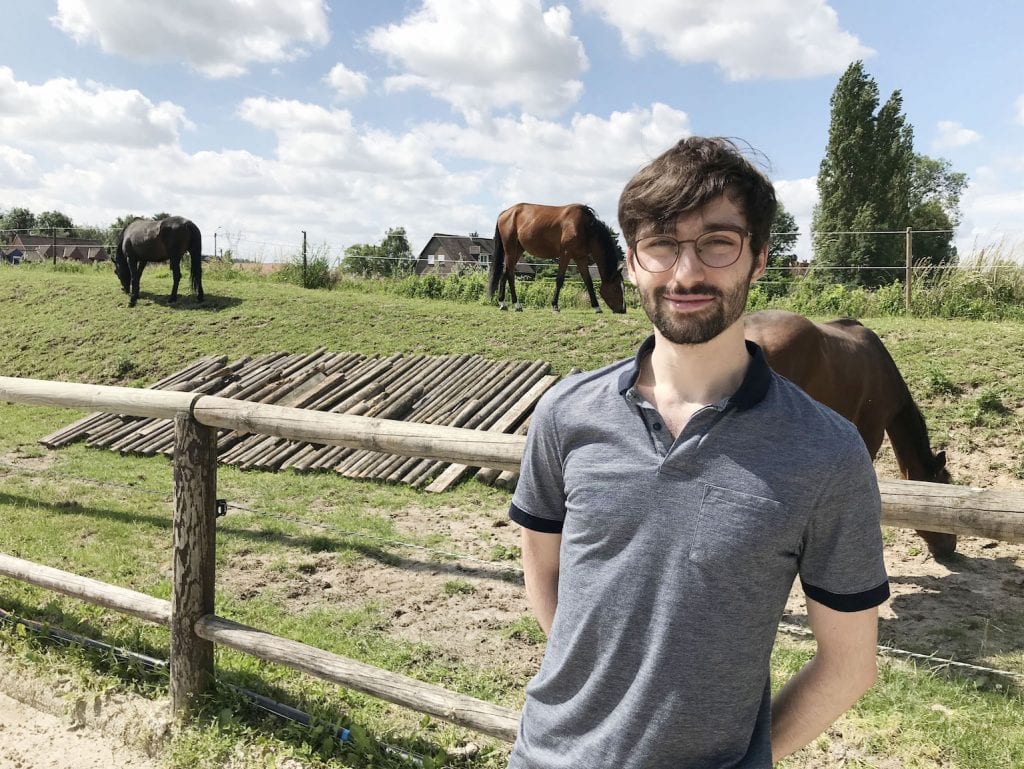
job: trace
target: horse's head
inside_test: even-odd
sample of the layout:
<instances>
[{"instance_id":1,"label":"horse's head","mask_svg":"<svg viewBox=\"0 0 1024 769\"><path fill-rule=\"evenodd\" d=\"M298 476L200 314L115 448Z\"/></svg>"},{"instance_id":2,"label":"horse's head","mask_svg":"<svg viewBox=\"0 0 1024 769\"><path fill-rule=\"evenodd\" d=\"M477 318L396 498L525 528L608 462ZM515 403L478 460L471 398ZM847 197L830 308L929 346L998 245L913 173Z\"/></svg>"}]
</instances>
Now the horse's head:
<instances>
[{"instance_id":1,"label":"horse's head","mask_svg":"<svg viewBox=\"0 0 1024 769\"><path fill-rule=\"evenodd\" d=\"M947 484L951 483L951 475L946 467L946 455L944 451L941 451L931 457L927 464L926 468L928 477L924 479L930 482Z\"/></svg>"},{"instance_id":2,"label":"horse's head","mask_svg":"<svg viewBox=\"0 0 1024 769\"><path fill-rule=\"evenodd\" d=\"M600 287L600 294L613 313L625 314L626 310L624 295L624 287L622 275L619 270L615 270L607 279L602 279Z\"/></svg>"},{"instance_id":3,"label":"horse's head","mask_svg":"<svg viewBox=\"0 0 1024 769\"><path fill-rule=\"evenodd\" d=\"M130 292L130 272L127 261L123 254L119 253L112 259L113 268L116 276L121 284L123 290L126 294Z\"/></svg>"}]
</instances>

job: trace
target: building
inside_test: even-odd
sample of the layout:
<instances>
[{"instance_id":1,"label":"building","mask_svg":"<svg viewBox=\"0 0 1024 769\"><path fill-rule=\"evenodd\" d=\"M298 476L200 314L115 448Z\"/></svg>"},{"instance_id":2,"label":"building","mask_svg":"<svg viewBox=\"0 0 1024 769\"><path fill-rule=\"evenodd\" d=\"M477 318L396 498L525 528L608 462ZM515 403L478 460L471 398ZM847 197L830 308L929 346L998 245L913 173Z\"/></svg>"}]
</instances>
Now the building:
<instances>
[{"instance_id":1,"label":"building","mask_svg":"<svg viewBox=\"0 0 1024 769\"><path fill-rule=\"evenodd\" d=\"M439 233L435 233L421 250L417 258L415 269L416 275L433 274L442 275L479 270L489 270L494 251L494 239L485 237L452 235ZM521 261L517 264L516 275L528 279L534 275L534 269L527 263Z\"/></svg>"},{"instance_id":2,"label":"building","mask_svg":"<svg viewBox=\"0 0 1024 769\"><path fill-rule=\"evenodd\" d=\"M32 235L16 233L7 248L12 251L17 250L22 253L24 261L35 262L53 259L55 252L57 258L77 261L84 263L92 263L109 260L110 257L102 241L85 238L63 237L55 237L43 235Z\"/></svg>"}]
</instances>

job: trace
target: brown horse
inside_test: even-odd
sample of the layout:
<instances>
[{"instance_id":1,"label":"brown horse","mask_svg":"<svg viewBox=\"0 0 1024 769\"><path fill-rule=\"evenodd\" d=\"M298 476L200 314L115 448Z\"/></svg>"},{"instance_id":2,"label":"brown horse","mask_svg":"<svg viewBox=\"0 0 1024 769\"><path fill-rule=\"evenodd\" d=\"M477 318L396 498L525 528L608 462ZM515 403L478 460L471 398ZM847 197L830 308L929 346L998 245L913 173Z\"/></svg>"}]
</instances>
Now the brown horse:
<instances>
[{"instance_id":1,"label":"brown horse","mask_svg":"<svg viewBox=\"0 0 1024 769\"><path fill-rule=\"evenodd\" d=\"M159 220L135 219L123 229L118 239L113 264L115 273L125 293L130 294L129 307L134 307L139 297L139 282L147 262L170 262L173 282L169 302L176 302L181 275L180 262L186 250L191 256L190 282L197 301L201 302L204 298L202 283L202 250L200 229L191 221L179 216L170 216Z\"/></svg>"},{"instance_id":2,"label":"brown horse","mask_svg":"<svg viewBox=\"0 0 1024 769\"><path fill-rule=\"evenodd\" d=\"M585 205L573 204L560 207L525 203L519 203L503 211L498 218L494 235L495 249L489 273L488 297L492 297L497 288L500 309L505 310L505 288L507 284L515 310L522 311L522 306L516 297L514 277L516 264L525 251L536 257L558 261L558 270L552 304L553 311L559 312L558 300L569 261L575 263L586 286L592 307L601 313L588 265L593 256L601 277L600 294L614 313L625 313L623 281L620 269L624 256L609 228L597 218L593 210Z\"/></svg>"},{"instance_id":3,"label":"brown horse","mask_svg":"<svg viewBox=\"0 0 1024 769\"><path fill-rule=\"evenodd\" d=\"M858 429L872 458L877 455L885 432L889 436L902 477L909 480L950 483L944 451L933 455L925 421L893 359L877 335L855 320L844 319L819 324L796 314L780 311L763 311L745 315L745 337L761 346L772 368L799 386L812 397L850 420ZM954 534L918 530L935 557L948 557L955 551L957 538Z\"/></svg>"}]
</instances>

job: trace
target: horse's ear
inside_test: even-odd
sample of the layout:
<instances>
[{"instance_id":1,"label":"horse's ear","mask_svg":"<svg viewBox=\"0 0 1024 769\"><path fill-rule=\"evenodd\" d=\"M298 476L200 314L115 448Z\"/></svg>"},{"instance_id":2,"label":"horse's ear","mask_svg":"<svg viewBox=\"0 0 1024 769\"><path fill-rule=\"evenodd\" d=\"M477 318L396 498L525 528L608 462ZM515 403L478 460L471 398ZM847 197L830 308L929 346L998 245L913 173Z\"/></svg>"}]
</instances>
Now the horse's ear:
<instances>
[{"instance_id":1,"label":"horse's ear","mask_svg":"<svg viewBox=\"0 0 1024 769\"><path fill-rule=\"evenodd\" d=\"M935 456L934 461L935 471L946 467L946 451L940 451Z\"/></svg>"}]
</instances>

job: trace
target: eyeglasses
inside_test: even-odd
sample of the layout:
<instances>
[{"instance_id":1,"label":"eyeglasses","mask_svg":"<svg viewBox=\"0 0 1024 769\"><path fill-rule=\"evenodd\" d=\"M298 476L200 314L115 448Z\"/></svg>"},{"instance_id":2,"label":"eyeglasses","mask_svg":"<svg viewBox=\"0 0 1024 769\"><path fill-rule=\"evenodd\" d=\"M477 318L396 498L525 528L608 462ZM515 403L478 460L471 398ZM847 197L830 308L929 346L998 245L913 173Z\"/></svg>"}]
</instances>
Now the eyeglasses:
<instances>
[{"instance_id":1,"label":"eyeglasses","mask_svg":"<svg viewBox=\"0 0 1024 769\"><path fill-rule=\"evenodd\" d=\"M640 266L648 272L655 273L665 272L675 267L680 255L682 244L693 243L695 252L699 260L708 267L717 268L729 267L738 260L742 252L744 241L750 234L746 229L736 229L722 229L706 232L692 240L680 240L668 235L654 235L639 239L635 246L635 255Z\"/></svg>"}]
</instances>

